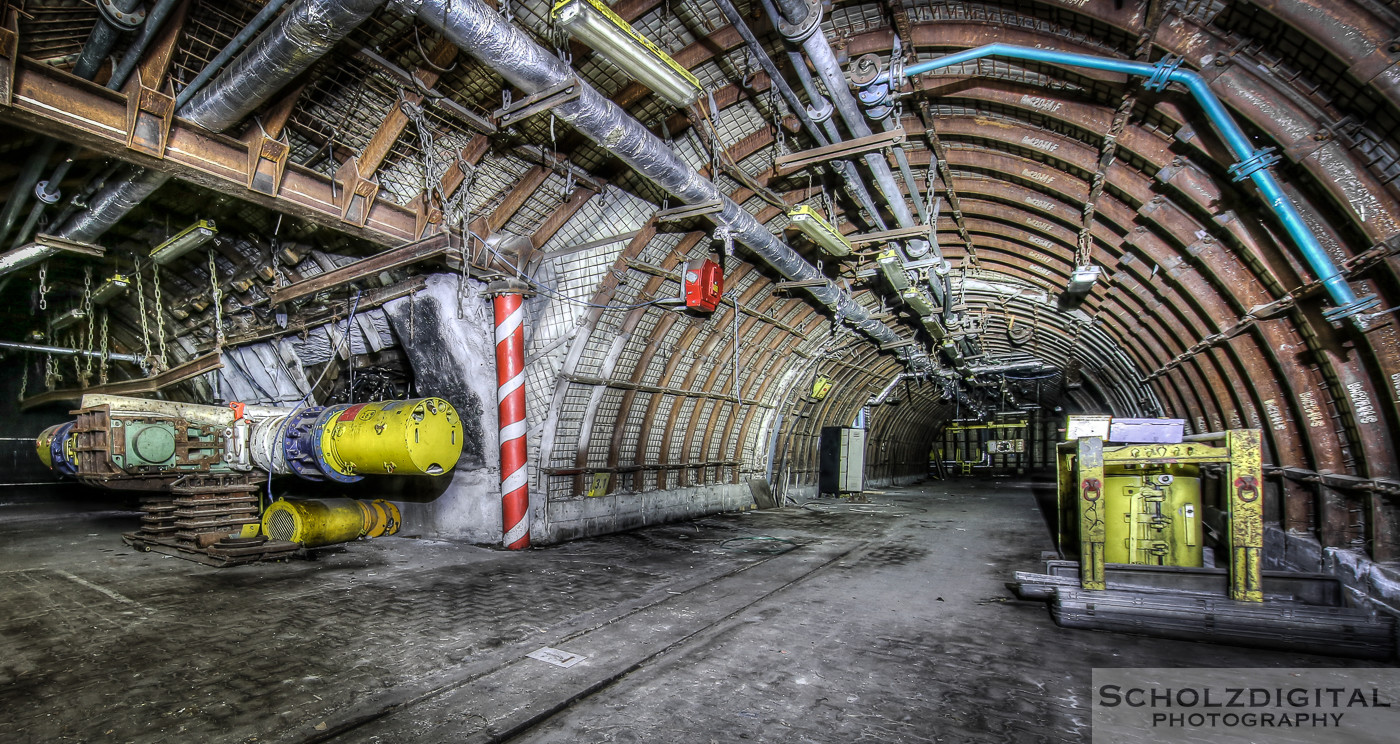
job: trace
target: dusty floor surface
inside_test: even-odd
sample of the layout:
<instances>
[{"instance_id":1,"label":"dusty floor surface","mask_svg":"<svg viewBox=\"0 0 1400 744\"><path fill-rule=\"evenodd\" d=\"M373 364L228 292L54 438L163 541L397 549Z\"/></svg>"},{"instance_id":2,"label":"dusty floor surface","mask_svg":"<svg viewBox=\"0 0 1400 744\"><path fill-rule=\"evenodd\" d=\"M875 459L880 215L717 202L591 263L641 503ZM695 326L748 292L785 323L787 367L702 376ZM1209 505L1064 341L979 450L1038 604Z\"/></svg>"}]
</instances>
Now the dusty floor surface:
<instances>
[{"instance_id":1,"label":"dusty floor surface","mask_svg":"<svg viewBox=\"0 0 1400 744\"><path fill-rule=\"evenodd\" d=\"M873 491L870 504L811 503L805 507L719 516L513 554L458 544L400 537L354 544L309 561L218 570L124 547L117 536L134 525L132 514L112 512L0 519L0 741L11 742L779 742L1087 742L1089 675L1094 666L1347 666L1347 660L1057 629L1043 604L1015 601L1002 586L1014 570L1035 570L1051 542L1029 484L1003 478ZM586 657L565 669L525 656L545 645Z\"/></svg>"}]
</instances>

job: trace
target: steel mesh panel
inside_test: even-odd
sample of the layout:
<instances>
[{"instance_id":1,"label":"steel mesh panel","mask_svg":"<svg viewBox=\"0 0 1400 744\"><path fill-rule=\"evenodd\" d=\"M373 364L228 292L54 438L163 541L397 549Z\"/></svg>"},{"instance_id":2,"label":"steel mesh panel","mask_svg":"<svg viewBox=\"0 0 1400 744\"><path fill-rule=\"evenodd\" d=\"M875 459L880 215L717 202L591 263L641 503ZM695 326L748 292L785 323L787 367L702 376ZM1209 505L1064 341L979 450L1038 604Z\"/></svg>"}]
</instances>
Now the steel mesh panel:
<instances>
[{"instance_id":1,"label":"steel mesh panel","mask_svg":"<svg viewBox=\"0 0 1400 744\"><path fill-rule=\"evenodd\" d=\"M325 69L303 93L287 124L287 129L298 134L299 138L315 145L315 150L291 152L292 161L327 175L333 175L343 161L349 156L363 152L376 130L380 119L398 100L399 90L396 84L381 74L370 64L356 59L346 59ZM368 116L363 114L367 111L376 112Z\"/></svg>"},{"instance_id":2,"label":"steel mesh panel","mask_svg":"<svg viewBox=\"0 0 1400 744\"><path fill-rule=\"evenodd\" d=\"M840 34L855 35L887 27L887 12L879 2L833 8L822 20L822 26L827 34Z\"/></svg>"},{"instance_id":3,"label":"steel mesh panel","mask_svg":"<svg viewBox=\"0 0 1400 744\"><path fill-rule=\"evenodd\" d=\"M261 9L259 5L238 0L227 1L197 0L190 8L182 35L171 58L170 73L177 92L181 91L189 81L193 80L205 67L227 44Z\"/></svg>"},{"instance_id":4,"label":"steel mesh panel","mask_svg":"<svg viewBox=\"0 0 1400 744\"><path fill-rule=\"evenodd\" d=\"M696 398L680 398L680 410L676 416L676 423L671 428L671 450L669 450L669 459L665 463L679 462L682 455L679 450L685 445L686 434L690 429L690 416L694 415L694 409L696 409Z\"/></svg>"},{"instance_id":5,"label":"steel mesh panel","mask_svg":"<svg viewBox=\"0 0 1400 744\"><path fill-rule=\"evenodd\" d=\"M624 428L622 443L623 452L635 452L640 442L646 411L653 395L652 393L638 392L633 399Z\"/></svg>"},{"instance_id":6,"label":"steel mesh panel","mask_svg":"<svg viewBox=\"0 0 1400 744\"><path fill-rule=\"evenodd\" d=\"M94 3L89 0L50 0L46 2L28 2L24 4L24 12L20 17L19 51L22 55L52 63L62 61L68 68L75 61L97 20L98 12Z\"/></svg>"},{"instance_id":7,"label":"steel mesh panel","mask_svg":"<svg viewBox=\"0 0 1400 744\"><path fill-rule=\"evenodd\" d=\"M630 23L633 28L664 51L672 55L696 41L696 40L677 13L672 12L668 4L663 5Z\"/></svg>"},{"instance_id":8,"label":"steel mesh panel","mask_svg":"<svg viewBox=\"0 0 1400 744\"><path fill-rule=\"evenodd\" d=\"M557 209L563 205L572 192L566 178L556 173L550 173L541 185L531 195L504 226L502 230L518 235L529 236Z\"/></svg>"},{"instance_id":9,"label":"steel mesh panel","mask_svg":"<svg viewBox=\"0 0 1400 744\"><path fill-rule=\"evenodd\" d=\"M574 455L584 415L588 408L592 392L592 386L570 383L565 391L564 397L556 423L554 446L551 454L550 467L572 467L574 460Z\"/></svg>"},{"instance_id":10,"label":"steel mesh panel","mask_svg":"<svg viewBox=\"0 0 1400 744\"><path fill-rule=\"evenodd\" d=\"M712 413L713 423L713 429L710 433L705 447L709 454L709 458L714 460L727 459L727 454L721 450L720 443L725 437L725 432L735 414L736 407L733 403L721 402L715 406L716 410Z\"/></svg>"},{"instance_id":11,"label":"steel mesh panel","mask_svg":"<svg viewBox=\"0 0 1400 744\"><path fill-rule=\"evenodd\" d=\"M612 437L619 411L623 391L611 389L605 392L597 408L589 445L587 463L589 467L607 467L610 454Z\"/></svg>"},{"instance_id":12,"label":"steel mesh panel","mask_svg":"<svg viewBox=\"0 0 1400 744\"><path fill-rule=\"evenodd\" d=\"M552 501L568 500L574 497L573 488L573 480L572 476L548 475L547 498Z\"/></svg>"},{"instance_id":13,"label":"steel mesh panel","mask_svg":"<svg viewBox=\"0 0 1400 744\"><path fill-rule=\"evenodd\" d=\"M697 401L692 422L686 427L688 434L679 441L685 442L685 438L689 437L689 447L683 455L688 462L701 462L701 450L705 439L704 432L714 412L716 401L703 399Z\"/></svg>"},{"instance_id":14,"label":"steel mesh panel","mask_svg":"<svg viewBox=\"0 0 1400 744\"><path fill-rule=\"evenodd\" d=\"M650 423L647 439L648 443L644 465L659 465L660 450L667 433L666 424L671 408L680 399L669 395L661 395L655 413Z\"/></svg>"}]
</instances>

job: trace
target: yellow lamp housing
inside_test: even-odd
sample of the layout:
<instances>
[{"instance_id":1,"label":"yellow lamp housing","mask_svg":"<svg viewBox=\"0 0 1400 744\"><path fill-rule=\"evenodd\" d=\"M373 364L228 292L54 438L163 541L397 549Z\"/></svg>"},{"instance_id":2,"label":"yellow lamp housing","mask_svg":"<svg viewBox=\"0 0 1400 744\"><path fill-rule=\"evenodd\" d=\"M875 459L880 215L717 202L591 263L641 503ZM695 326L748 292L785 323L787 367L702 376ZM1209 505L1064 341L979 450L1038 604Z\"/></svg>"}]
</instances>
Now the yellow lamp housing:
<instances>
[{"instance_id":1,"label":"yellow lamp housing","mask_svg":"<svg viewBox=\"0 0 1400 744\"><path fill-rule=\"evenodd\" d=\"M126 293L131 284L128 277L122 274L114 274L99 285L92 295L92 301L96 304L102 305Z\"/></svg>"},{"instance_id":2,"label":"yellow lamp housing","mask_svg":"<svg viewBox=\"0 0 1400 744\"><path fill-rule=\"evenodd\" d=\"M933 311L933 306L929 300L922 291L916 288L911 287L901 291L900 296L901 300L920 317L930 315Z\"/></svg>"},{"instance_id":3,"label":"yellow lamp housing","mask_svg":"<svg viewBox=\"0 0 1400 744\"><path fill-rule=\"evenodd\" d=\"M811 207L807 205L801 205L786 213L793 225L830 255L839 257L850 255L852 247L849 241L833 226Z\"/></svg>"},{"instance_id":4,"label":"yellow lamp housing","mask_svg":"<svg viewBox=\"0 0 1400 744\"><path fill-rule=\"evenodd\" d=\"M892 289L897 292L902 292L910 287L902 262L898 255L892 248L881 253L877 258L877 262L879 269Z\"/></svg>"},{"instance_id":5,"label":"yellow lamp housing","mask_svg":"<svg viewBox=\"0 0 1400 744\"><path fill-rule=\"evenodd\" d=\"M163 266L188 253L208 243L218 232L213 221L209 220L199 220L167 240L152 250L149 257L156 263Z\"/></svg>"},{"instance_id":6,"label":"yellow lamp housing","mask_svg":"<svg viewBox=\"0 0 1400 744\"><path fill-rule=\"evenodd\" d=\"M698 79L650 41L641 35L600 0L561 0L553 7L553 19L571 34L602 55L625 73L651 89L674 106L684 107L694 102L703 90Z\"/></svg>"}]
</instances>

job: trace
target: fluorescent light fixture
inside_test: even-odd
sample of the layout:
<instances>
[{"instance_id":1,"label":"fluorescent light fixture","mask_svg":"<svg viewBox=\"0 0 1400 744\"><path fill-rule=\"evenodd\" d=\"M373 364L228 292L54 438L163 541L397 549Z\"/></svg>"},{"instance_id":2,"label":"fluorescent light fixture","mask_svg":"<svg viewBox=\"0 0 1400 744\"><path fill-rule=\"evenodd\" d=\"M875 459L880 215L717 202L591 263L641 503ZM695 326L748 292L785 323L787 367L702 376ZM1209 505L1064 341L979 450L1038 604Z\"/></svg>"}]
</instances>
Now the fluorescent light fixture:
<instances>
[{"instance_id":1,"label":"fluorescent light fixture","mask_svg":"<svg viewBox=\"0 0 1400 744\"><path fill-rule=\"evenodd\" d=\"M904 290L900 293L901 300L912 310L919 316L932 315L933 307L930 301L921 290L911 287Z\"/></svg>"},{"instance_id":2,"label":"fluorescent light fixture","mask_svg":"<svg viewBox=\"0 0 1400 744\"><path fill-rule=\"evenodd\" d=\"M946 330L938 318L931 316L922 318L922 322L925 329L933 338L936 342L940 342L946 337Z\"/></svg>"},{"instance_id":3,"label":"fluorescent light fixture","mask_svg":"<svg viewBox=\"0 0 1400 744\"><path fill-rule=\"evenodd\" d=\"M212 220L199 220L164 242L151 251L150 258L160 265L166 265L179 257L208 243L218 232Z\"/></svg>"},{"instance_id":4,"label":"fluorescent light fixture","mask_svg":"<svg viewBox=\"0 0 1400 744\"><path fill-rule=\"evenodd\" d=\"M114 274L102 283L92 294L92 301L97 304L104 304L124 294L130 286L130 280L123 274Z\"/></svg>"},{"instance_id":5,"label":"fluorescent light fixture","mask_svg":"<svg viewBox=\"0 0 1400 744\"><path fill-rule=\"evenodd\" d=\"M908 279L901 260L893 249L882 252L877 258L877 263L881 272L891 287L897 292L901 292L909 287Z\"/></svg>"},{"instance_id":6,"label":"fluorescent light fixture","mask_svg":"<svg viewBox=\"0 0 1400 744\"><path fill-rule=\"evenodd\" d=\"M672 105L683 108L694 102L701 93L702 87L698 79L629 25L600 0L561 0L553 8L553 19L571 34L602 55L625 73L651 89Z\"/></svg>"},{"instance_id":7,"label":"fluorescent light fixture","mask_svg":"<svg viewBox=\"0 0 1400 744\"><path fill-rule=\"evenodd\" d=\"M1071 275L1069 282L1066 288L1066 293L1073 295L1084 295L1089 293L1101 275L1101 267L1094 265L1075 268Z\"/></svg>"},{"instance_id":8,"label":"fluorescent light fixture","mask_svg":"<svg viewBox=\"0 0 1400 744\"><path fill-rule=\"evenodd\" d=\"M841 233L810 206L802 205L786 213L793 225L830 255L839 257L849 255L852 250L851 244Z\"/></svg>"},{"instance_id":9,"label":"fluorescent light fixture","mask_svg":"<svg viewBox=\"0 0 1400 744\"><path fill-rule=\"evenodd\" d=\"M55 317L52 322L52 330L57 331L62 330L88 318L81 308L73 308Z\"/></svg>"}]
</instances>

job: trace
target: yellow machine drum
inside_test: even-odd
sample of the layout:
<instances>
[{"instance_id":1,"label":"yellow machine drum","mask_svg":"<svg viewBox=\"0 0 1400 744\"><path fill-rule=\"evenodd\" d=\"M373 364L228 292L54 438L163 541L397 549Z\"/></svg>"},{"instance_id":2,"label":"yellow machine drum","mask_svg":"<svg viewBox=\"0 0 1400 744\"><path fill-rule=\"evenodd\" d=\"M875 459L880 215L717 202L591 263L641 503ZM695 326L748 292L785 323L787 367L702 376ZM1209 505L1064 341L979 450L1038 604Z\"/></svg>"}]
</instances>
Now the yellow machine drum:
<instances>
[{"instance_id":1,"label":"yellow machine drum","mask_svg":"<svg viewBox=\"0 0 1400 744\"><path fill-rule=\"evenodd\" d=\"M352 541L361 537L376 537L396 534L401 523L401 514L396 506L384 500L365 501L345 498L282 500L272 504L264 513L262 521L264 534L273 539L299 543L308 549Z\"/></svg>"},{"instance_id":2,"label":"yellow machine drum","mask_svg":"<svg viewBox=\"0 0 1400 744\"><path fill-rule=\"evenodd\" d=\"M463 444L462 427L458 412L446 401L438 397L403 401L385 401L349 406L334 413L325 424L321 436L322 457L326 463L343 475L384 474L441 476L452 468L460 456Z\"/></svg>"},{"instance_id":3,"label":"yellow machine drum","mask_svg":"<svg viewBox=\"0 0 1400 744\"><path fill-rule=\"evenodd\" d=\"M1105 474L1104 495L1106 506L1106 536L1104 561L1110 563L1199 567L1203 565L1202 508L1198 468L1188 466L1169 466L1140 470L1121 470Z\"/></svg>"}]
</instances>

